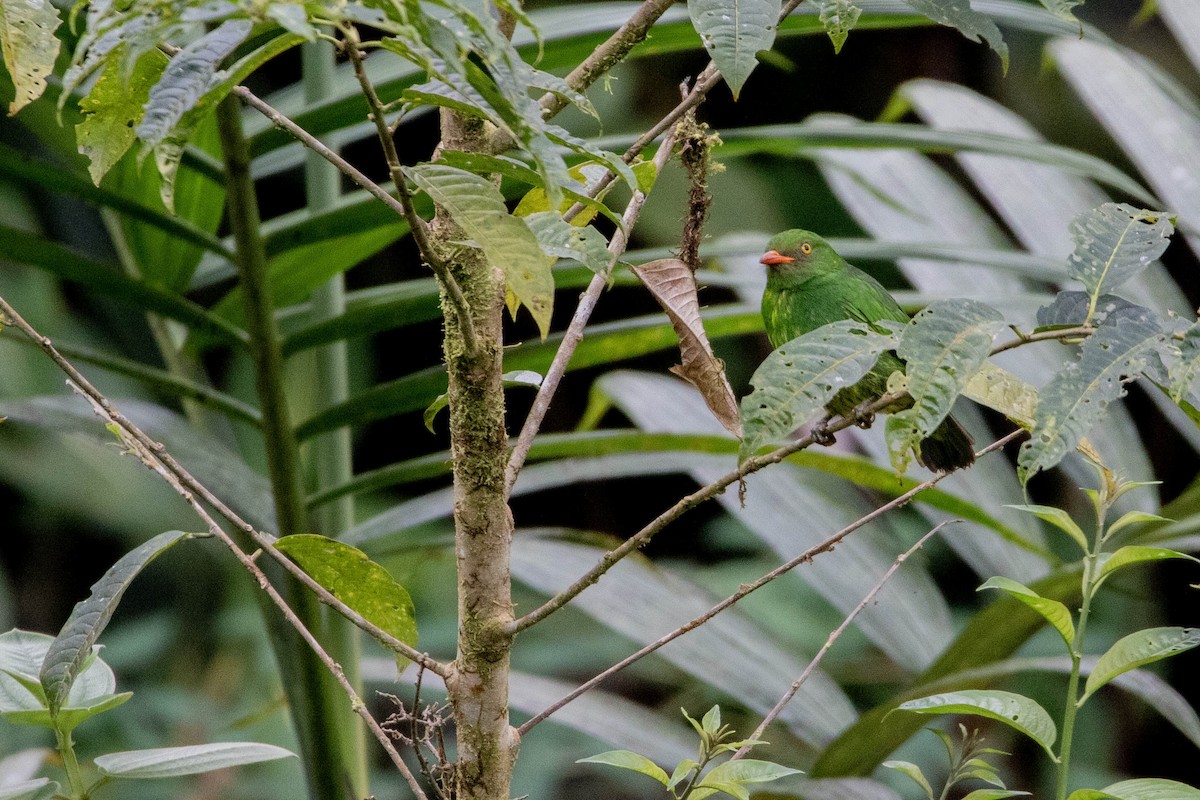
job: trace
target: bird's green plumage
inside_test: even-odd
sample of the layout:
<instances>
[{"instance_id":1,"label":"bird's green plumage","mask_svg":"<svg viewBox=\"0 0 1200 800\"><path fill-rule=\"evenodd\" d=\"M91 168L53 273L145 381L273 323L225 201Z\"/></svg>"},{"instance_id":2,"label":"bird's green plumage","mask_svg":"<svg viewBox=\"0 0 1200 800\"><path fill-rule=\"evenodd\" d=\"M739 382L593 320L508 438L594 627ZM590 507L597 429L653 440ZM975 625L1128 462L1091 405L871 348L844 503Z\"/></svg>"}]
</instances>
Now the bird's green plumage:
<instances>
[{"instance_id":1,"label":"bird's green plumage","mask_svg":"<svg viewBox=\"0 0 1200 800\"><path fill-rule=\"evenodd\" d=\"M908 322L909 318L883 286L870 276L847 262L823 238L809 231L794 229L778 234L769 241L768 249L792 260L768 265L768 280L762 303L762 314L771 345L776 348L801 335L832 322L849 319L870 323L886 320ZM931 469L948 471L968 465L974 460L971 438L953 418L948 417L922 444L919 461ZM883 354L870 372L854 385L837 393L827 406L830 412L845 416L851 414L857 406L886 394L887 379L894 372L904 370L904 363L891 351ZM912 407L912 400L907 398L883 409L886 414Z\"/></svg>"}]
</instances>

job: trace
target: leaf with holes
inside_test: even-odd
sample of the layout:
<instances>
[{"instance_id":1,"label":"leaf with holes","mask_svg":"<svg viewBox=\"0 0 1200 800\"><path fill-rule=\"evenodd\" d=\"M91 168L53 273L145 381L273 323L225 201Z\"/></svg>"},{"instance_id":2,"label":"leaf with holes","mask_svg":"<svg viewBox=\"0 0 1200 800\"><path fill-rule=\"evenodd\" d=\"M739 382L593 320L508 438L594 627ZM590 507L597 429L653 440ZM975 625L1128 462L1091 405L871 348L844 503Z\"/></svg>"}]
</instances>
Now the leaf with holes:
<instances>
[{"instance_id":1,"label":"leaf with holes","mask_svg":"<svg viewBox=\"0 0 1200 800\"><path fill-rule=\"evenodd\" d=\"M137 61L131 75L123 76L119 51L109 61L87 96L80 101L80 108L84 114L84 120L75 127L79 152L89 159L89 173L97 186L103 177L129 149L137 137L133 127L140 122L152 87L159 81L168 62L162 51L152 50Z\"/></svg>"},{"instance_id":2,"label":"leaf with holes","mask_svg":"<svg viewBox=\"0 0 1200 800\"><path fill-rule=\"evenodd\" d=\"M373 561L359 549L326 537L310 534L296 534L276 540L276 547L291 558L313 579L365 619L401 641L415 647L418 641L413 602L407 590L393 579L385 568ZM396 655L397 666L402 671L409 661L402 656Z\"/></svg>"},{"instance_id":3,"label":"leaf with holes","mask_svg":"<svg viewBox=\"0 0 1200 800\"><path fill-rule=\"evenodd\" d=\"M741 400L741 415L744 432L739 458L742 462L767 444L780 442L821 410L837 391L854 384L870 370L882 352L895 348L897 341L896 333L880 333L871 326L852 320L843 320L818 328L785 344L768 355L750 380L755 390Z\"/></svg>"},{"instance_id":4,"label":"leaf with holes","mask_svg":"<svg viewBox=\"0 0 1200 800\"><path fill-rule=\"evenodd\" d=\"M3 52L4 63L15 89L15 96L9 105L9 116L13 115L26 105L41 96L46 87L46 77L52 72L61 44L54 34L61 22L57 9L49 0L0 0L0 48Z\"/></svg>"},{"instance_id":5,"label":"leaf with holes","mask_svg":"<svg viewBox=\"0 0 1200 800\"><path fill-rule=\"evenodd\" d=\"M1022 445L1018 459L1018 476L1023 484L1039 472L1057 465L1079 442L1085 433L1102 418L1107 405L1125 395L1124 380L1137 375L1163 347L1166 337L1157 326L1136 320L1123 320L1115 324L1103 326L1083 343L1079 360L1070 364L1050 381L1040 392L1031 438Z\"/></svg>"},{"instance_id":6,"label":"leaf with holes","mask_svg":"<svg viewBox=\"0 0 1200 800\"><path fill-rule=\"evenodd\" d=\"M1103 294L1096 298L1096 304L1092 306L1092 296L1086 292L1074 290L1060 291L1051 303L1039 308L1036 316L1038 329L1082 325L1091 316L1091 324L1098 325L1119 321L1124 318L1145 319L1154 313L1150 310L1114 294Z\"/></svg>"},{"instance_id":7,"label":"leaf with holes","mask_svg":"<svg viewBox=\"0 0 1200 800\"><path fill-rule=\"evenodd\" d=\"M156 557L177 543L196 535L179 531L167 531L149 540L123 556L92 586L89 598L77 604L58 635L51 644L39 671L39 678L52 714L57 714L69 696L72 686L98 638L111 618L125 590L142 569Z\"/></svg>"},{"instance_id":8,"label":"leaf with holes","mask_svg":"<svg viewBox=\"0 0 1200 800\"><path fill-rule=\"evenodd\" d=\"M427 193L437 205L446 210L470 240L464 243L481 249L489 264L503 271L508 286L518 301L529 309L543 337L548 334L553 304L554 282L549 264L534 233L520 220L508 213L502 196L495 186L483 178L470 172L437 163L425 163L408 168L407 173L421 189Z\"/></svg>"},{"instance_id":9,"label":"leaf with holes","mask_svg":"<svg viewBox=\"0 0 1200 800\"><path fill-rule=\"evenodd\" d=\"M1100 295L1110 292L1146 268L1165 251L1175 227L1167 212L1139 209L1126 204L1107 203L1078 215L1069 228L1076 247L1068 262L1068 274L1083 283L1091 299L1086 319L1090 319Z\"/></svg>"},{"instance_id":10,"label":"leaf with holes","mask_svg":"<svg viewBox=\"0 0 1200 800\"><path fill-rule=\"evenodd\" d=\"M736 436L743 435L737 402L726 375L723 362L714 354L705 331L701 317L695 276L685 262L675 258L667 258L649 262L632 268L668 315L678 337L682 363L671 370L691 383L701 392L707 406L723 427Z\"/></svg>"},{"instance_id":11,"label":"leaf with holes","mask_svg":"<svg viewBox=\"0 0 1200 800\"><path fill-rule=\"evenodd\" d=\"M781 5L780 0L689 0L688 7L693 24L736 99L742 87L757 63L757 52L771 49L775 37L777 21Z\"/></svg>"},{"instance_id":12,"label":"leaf with holes","mask_svg":"<svg viewBox=\"0 0 1200 800\"><path fill-rule=\"evenodd\" d=\"M560 258L575 259L595 273L602 274L608 271L613 256L608 252L608 242L600 232L591 226L577 226L565 221L559 212L543 211L526 215L523 219L537 239L542 250L552 263Z\"/></svg>"},{"instance_id":13,"label":"leaf with holes","mask_svg":"<svg viewBox=\"0 0 1200 800\"><path fill-rule=\"evenodd\" d=\"M1051 717L1038 703L1025 696L1000 690L963 690L932 695L900 704L899 709L925 714L975 714L1002 722L1027 736L1042 747L1056 761L1052 748L1057 736L1057 729Z\"/></svg>"},{"instance_id":14,"label":"leaf with holes","mask_svg":"<svg viewBox=\"0 0 1200 800\"><path fill-rule=\"evenodd\" d=\"M1181 653L1200 645L1200 628L1162 627L1138 631L1119 640L1101 656L1092 672L1088 677L1083 695L1080 699L1080 705L1096 691L1114 678L1132 669Z\"/></svg>"},{"instance_id":15,"label":"leaf with holes","mask_svg":"<svg viewBox=\"0 0 1200 800\"><path fill-rule=\"evenodd\" d=\"M1004 326L1003 315L986 304L966 299L936 301L918 313L900 335L897 354L906 361L907 390L914 400L913 407L891 415L888 419L886 429L892 463L901 473L906 469L911 452L943 422L970 379L987 359L995 336Z\"/></svg>"},{"instance_id":16,"label":"leaf with holes","mask_svg":"<svg viewBox=\"0 0 1200 800\"><path fill-rule=\"evenodd\" d=\"M980 585L977 591L988 589L998 589L1013 597L1033 609L1048 621L1061 636L1069 649L1074 641L1075 632L1071 614L1065 604L1051 598L1045 598L1032 589L1016 581L1000 576L995 576Z\"/></svg>"},{"instance_id":17,"label":"leaf with holes","mask_svg":"<svg viewBox=\"0 0 1200 800\"><path fill-rule=\"evenodd\" d=\"M999 29L991 18L973 9L968 0L904 0L907 5L936 22L955 28L972 41L979 42L982 37L1000 58L1004 71L1007 72L1009 59L1008 48Z\"/></svg>"},{"instance_id":18,"label":"leaf with holes","mask_svg":"<svg viewBox=\"0 0 1200 800\"><path fill-rule=\"evenodd\" d=\"M1169 395L1178 404L1191 393L1192 388L1200 374L1200 322L1197 322L1184 331L1180 340L1174 343L1175 354L1168 371L1169 385Z\"/></svg>"},{"instance_id":19,"label":"leaf with holes","mask_svg":"<svg viewBox=\"0 0 1200 800\"><path fill-rule=\"evenodd\" d=\"M863 11L850 0L819 0L819 18L833 44L835 53L839 53L848 37L849 32L854 28Z\"/></svg>"}]
</instances>

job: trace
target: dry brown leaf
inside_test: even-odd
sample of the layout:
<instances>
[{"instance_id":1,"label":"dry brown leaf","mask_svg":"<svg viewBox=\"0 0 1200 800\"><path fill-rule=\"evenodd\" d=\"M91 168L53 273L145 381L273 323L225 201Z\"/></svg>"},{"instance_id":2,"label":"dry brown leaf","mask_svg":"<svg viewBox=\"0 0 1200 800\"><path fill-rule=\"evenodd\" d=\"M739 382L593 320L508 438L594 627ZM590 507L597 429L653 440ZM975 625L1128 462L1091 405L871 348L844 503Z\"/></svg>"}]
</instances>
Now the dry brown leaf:
<instances>
[{"instance_id":1,"label":"dry brown leaf","mask_svg":"<svg viewBox=\"0 0 1200 800\"><path fill-rule=\"evenodd\" d=\"M729 431L740 438L742 433L738 404L726 376L723 362L714 355L702 324L694 274L683 261L673 258L652 261L632 268L669 316L680 342L682 364L671 371L687 380L699 389L707 405L719 422Z\"/></svg>"}]
</instances>

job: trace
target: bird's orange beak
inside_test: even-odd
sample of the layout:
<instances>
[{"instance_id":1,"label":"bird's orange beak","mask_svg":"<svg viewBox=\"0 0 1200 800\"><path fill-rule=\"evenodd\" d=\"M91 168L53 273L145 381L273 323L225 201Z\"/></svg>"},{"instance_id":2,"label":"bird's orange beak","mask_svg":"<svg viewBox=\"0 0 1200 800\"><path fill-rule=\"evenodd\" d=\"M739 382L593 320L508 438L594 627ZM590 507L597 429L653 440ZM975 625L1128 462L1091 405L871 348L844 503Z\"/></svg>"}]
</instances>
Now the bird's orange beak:
<instances>
[{"instance_id":1,"label":"bird's orange beak","mask_svg":"<svg viewBox=\"0 0 1200 800\"><path fill-rule=\"evenodd\" d=\"M768 250L760 259L760 263L767 265L774 265L793 262L795 259L781 254L775 250Z\"/></svg>"}]
</instances>

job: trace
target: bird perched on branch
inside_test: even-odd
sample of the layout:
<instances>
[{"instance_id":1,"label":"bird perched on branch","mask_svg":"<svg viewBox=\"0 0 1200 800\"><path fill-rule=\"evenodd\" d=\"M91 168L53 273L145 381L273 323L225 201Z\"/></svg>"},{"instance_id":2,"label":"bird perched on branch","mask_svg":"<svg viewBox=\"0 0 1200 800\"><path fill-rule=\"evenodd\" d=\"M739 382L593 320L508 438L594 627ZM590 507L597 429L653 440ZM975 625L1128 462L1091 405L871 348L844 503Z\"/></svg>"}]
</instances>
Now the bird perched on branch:
<instances>
[{"instance_id":1,"label":"bird perched on branch","mask_svg":"<svg viewBox=\"0 0 1200 800\"><path fill-rule=\"evenodd\" d=\"M762 303L762 315L770 342L775 349L801 335L833 322L848 319L871 323L886 320L907 323L910 319L884 287L869 275L848 263L821 237L809 231L794 229L779 233L768 242L768 250L759 261L768 267L768 280ZM866 406L886 393L888 377L895 371L904 371L905 364L893 351L883 353L874 366L859 382L838 392L826 406L828 413L853 418L864 427L871 423L873 415L865 411ZM956 420L948 416L919 446L918 461L930 470L949 472L969 465L974 461L973 439ZM882 413L892 413L912 407L912 399L906 396L882 409ZM818 441L823 434L817 429Z\"/></svg>"}]
</instances>

